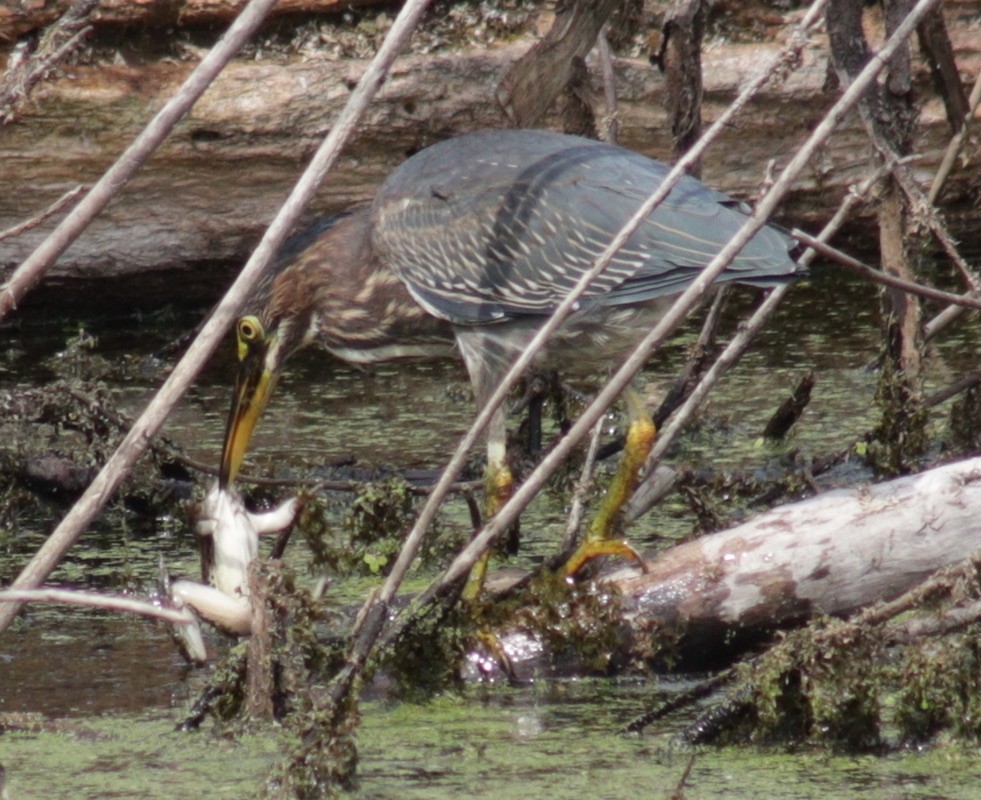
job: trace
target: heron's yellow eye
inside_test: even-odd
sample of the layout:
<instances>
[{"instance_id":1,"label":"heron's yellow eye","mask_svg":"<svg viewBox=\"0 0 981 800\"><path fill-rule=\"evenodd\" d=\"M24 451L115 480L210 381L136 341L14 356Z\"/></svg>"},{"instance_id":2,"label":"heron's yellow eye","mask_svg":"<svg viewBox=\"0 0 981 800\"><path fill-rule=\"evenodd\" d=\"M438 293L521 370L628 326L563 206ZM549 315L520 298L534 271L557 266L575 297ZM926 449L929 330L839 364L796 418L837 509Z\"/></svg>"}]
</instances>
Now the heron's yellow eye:
<instances>
[{"instance_id":1,"label":"heron's yellow eye","mask_svg":"<svg viewBox=\"0 0 981 800\"><path fill-rule=\"evenodd\" d=\"M237 325L237 337L238 355L240 360L244 360L248 354L249 347L262 340L264 334L262 326L258 318L254 316L246 316L239 319Z\"/></svg>"},{"instance_id":2,"label":"heron's yellow eye","mask_svg":"<svg viewBox=\"0 0 981 800\"><path fill-rule=\"evenodd\" d=\"M257 318L253 316L242 317L238 322L238 335L244 342L254 342L261 338L262 332L262 328L261 324Z\"/></svg>"}]
</instances>

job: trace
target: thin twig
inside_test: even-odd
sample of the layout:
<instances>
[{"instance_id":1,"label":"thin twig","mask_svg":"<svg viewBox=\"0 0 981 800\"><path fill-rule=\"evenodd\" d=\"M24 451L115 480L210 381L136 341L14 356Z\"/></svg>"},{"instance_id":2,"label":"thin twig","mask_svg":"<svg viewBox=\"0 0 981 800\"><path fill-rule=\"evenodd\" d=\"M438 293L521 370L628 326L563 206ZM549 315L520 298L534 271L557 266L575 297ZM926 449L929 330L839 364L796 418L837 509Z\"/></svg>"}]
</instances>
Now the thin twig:
<instances>
[{"instance_id":1,"label":"thin twig","mask_svg":"<svg viewBox=\"0 0 981 800\"><path fill-rule=\"evenodd\" d=\"M367 484L377 480L384 480L386 476L380 476L376 479L356 480L277 479L273 478L250 478L243 480L243 475L237 475L236 483L251 483L255 485L286 487L299 487L314 491L354 492L362 490ZM448 490L455 494L467 494L479 489L486 483L482 480L453 482ZM391 476L405 481L405 489L410 494L421 496L429 495L435 484L416 485L410 482L402 475L395 474Z\"/></svg>"},{"instance_id":2,"label":"thin twig","mask_svg":"<svg viewBox=\"0 0 981 800\"><path fill-rule=\"evenodd\" d=\"M708 355L715 348L717 332L723 316L724 309L731 291L731 286L725 285L718 288L704 320L697 339L674 385L656 412L655 421L658 425L662 424L680 404L684 402L692 391L696 381L705 369Z\"/></svg>"},{"instance_id":3,"label":"thin twig","mask_svg":"<svg viewBox=\"0 0 981 800\"><path fill-rule=\"evenodd\" d=\"M946 225L930 203L911 174L904 161L898 160L894 149L883 137L879 136L874 126L869 126L869 134L876 148L886 160L894 160L893 174L898 185L907 198L910 207L920 221L925 221L926 225L962 275L968 287L975 292L981 290L981 284L971 268L959 252L956 244Z\"/></svg>"},{"instance_id":4,"label":"thin twig","mask_svg":"<svg viewBox=\"0 0 981 800\"><path fill-rule=\"evenodd\" d=\"M17 270L0 293L0 321L16 304L134 174L234 55L250 39L276 0L251 0L225 34L197 66L178 91L73 210ZM226 297L144 412L87 489L15 580L13 588L30 589L40 585L108 500L162 425L168 413L200 370L231 324L236 301L244 302L245 289L240 289L239 296ZM6 629L18 611L16 603L0 606L0 634Z\"/></svg>"},{"instance_id":5,"label":"thin twig","mask_svg":"<svg viewBox=\"0 0 981 800\"><path fill-rule=\"evenodd\" d=\"M853 617L849 618L848 622L857 628L872 625L880 625L922 605L929 599L938 593L945 593L948 586L962 576L967 577L972 583L976 581L977 570L981 567L981 550L960 562L946 566L934 572L920 583L888 602L880 602L865 609Z\"/></svg>"},{"instance_id":6,"label":"thin twig","mask_svg":"<svg viewBox=\"0 0 981 800\"><path fill-rule=\"evenodd\" d=\"M371 478L363 480L349 479L277 478L258 476L241 473L236 476L236 483L256 486L297 488L318 491L357 492L364 488L366 484L377 479ZM155 451L168 458L173 459L182 465L206 475L218 477L219 470L213 466L157 445L150 445ZM406 489L410 494L421 495L428 495L434 484L414 484L404 475L394 473L390 476L379 474L377 481L389 477L397 477L406 482ZM468 493L485 485L483 480L457 481L450 486L450 493Z\"/></svg>"},{"instance_id":7,"label":"thin twig","mask_svg":"<svg viewBox=\"0 0 981 800\"><path fill-rule=\"evenodd\" d=\"M611 144L616 144L618 140L619 122L614 57L607 36L607 26L603 26L598 35L596 45L602 75L604 96L605 110L601 125L601 133L603 140Z\"/></svg>"},{"instance_id":8,"label":"thin twig","mask_svg":"<svg viewBox=\"0 0 981 800\"><path fill-rule=\"evenodd\" d=\"M979 72L969 99L969 110L960 131L952 137L927 197L927 202L932 206L935 202L944 184L952 169L958 155L969 137L971 124L975 111L981 102L981 72ZM928 342L949 325L965 314L963 307L952 306L944 310L924 325L924 341ZM978 295L977 289L971 294Z\"/></svg>"},{"instance_id":9,"label":"thin twig","mask_svg":"<svg viewBox=\"0 0 981 800\"><path fill-rule=\"evenodd\" d=\"M186 614L175 610L125 596L97 594L92 592L47 588L29 590L10 590L0 591L0 603L15 603L46 602L81 606L126 613L131 613L176 624L186 624L190 622Z\"/></svg>"},{"instance_id":10,"label":"thin twig","mask_svg":"<svg viewBox=\"0 0 981 800\"><path fill-rule=\"evenodd\" d=\"M859 274L875 282L929 299L973 309L981 309L981 299L967 295L959 295L930 287L900 278L873 268L808 234L795 228L790 234L799 241L816 250L823 255Z\"/></svg>"},{"instance_id":11,"label":"thin twig","mask_svg":"<svg viewBox=\"0 0 981 800\"><path fill-rule=\"evenodd\" d=\"M732 286L727 284L717 287L712 302L701 327L698 338L690 350L686 361L674 383L652 416L655 424L658 428L685 402L694 389L696 382L705 371L710 351L715 348L716 336ZM602 448L598 457L603 460L623 450L626 438L622 434ZM643 479L642 485L648 483L648 479L653 477L653 472ZM664 485L663 476L656 479L659 485Z\"/></svg>"},{"instance_id":12,"label":"thin twig","mask_svg":"<svg viewBox=\"0 0 981 800\"><path fill-rule=\"evenodd\" d=\"M76 207L17 269L6 284L0 288L0 322L16 308L21 299L39 282L50 267L139 170L149 157L166 138L176 124L189 110L233 56L252 35L274 4L276 0L250 0L248 5L237 18L228 31L194 70L177 92L153 118L128 148L103 175Z\"/></svg>"},{"instance_id":13,"label":"thin twig","mask_svg":"<svg viewBox=\"0 0 981 800\"><path fill-rule=\"evenodd\" d=\"M668 800L685 800L685 794L684 790L697 757L697 753L692 753L683 772L671 794L669 795Z\"/></svg>"},{"instance_id":14,"label":"thin twig","mask_svg":"<svg viewBox=\"0 0 981 800\"><path fill-rule=\"evenodd\" d=\"M635 350L558 444L485 528L455 560L431 589L435 594L444 591L469 570L481 553L520 512L541 488L551 474L649 359L650 354L674 329L710 288L716 278L745 244L763 225L818 146L826 140L845 111L856 102L861 89L843 96L786 168L754 213L732 239L706 267L655 327L638 345ZM672 173L700 157L706 146L730 121L735 109L741 108L764 83L792 62L792 58L806 42L806 33L816 22L824 3L815 1L795 33L791 43L776 59L774 65L744 91L677 164ZM883 64L881 59L873 62L865 82L870 81ZM925 3L937 0L920 0Z\"/></svg>"},{"instance_id":15,"label":"thin twig","mask_svg":"<svg viewBox=\"0 0 981 800\"><path fill-rule=\"evenodd\" d=\"M588 448L579 478L575 486L567 519L567 524L562 543L562 552L571 551L578 535L584 514L584 497L593 485L593 474L603 426L602 417L593 427Z\"/></svg>"},{"instance_id":16,"label":"thin twig","mask_svg":"<svg viewBox=\"0 0 981 800\"><path fill-rule=\"evenodd\" d=\"M721 377L738 362L750 343L789 291L790 285L786 284L774 288L748 321L740 325L738 332L731 340L666 426L659 432L644 467L645 474L651 475L676 437L701 405ZM643 503L629 501L624 511L624 517L627 522L635 520L650 508L649 500L656 499L656 495L651 498L645 498Z\"/></svg>"},{"instance_id":17,"label":"thin twig","mask_svg":"<svg viewBox=\"0 0 981 800\"><path fill-rule=\"evenodd\" d=\"M0 241L17 236L40 225L47 219L57 213L74 200L85 191L85 187L80 185L68 191L45 209L29 219L4 231L0 232Z\"/></svg>"},{"instance_id":18,"label":"thin twig","mask_svg":"<svg viewBox=\"0 0 981 800\"><path fill-rule=\"evenodd\" d=\"M26 45L16 47L8 61L7 72L0 81L0 127L13 117L18 104L26 98L37 83L45 79L52 69L64 60L92 30L87 21L98 4L98 0L76 0L57 21L47 28L42 36L38 50L30 56L26 55L27 49Z\"/></svg>"},{"instance_id":19,"label":"thin twig","mask_svg":"<svg viewBox=\"0 0 981 800\"><path fill-rule=\"evenodd\" d=\"M886 628L886 640L891 644L906 644L922 638L946 635L978 623L981 619L981 600L976 600L967 606L950 608L939 614L922 615L892 623Z\"/></svg>"},{"instance_id":20,"label":"thin twig","mask_svg":"<svg viewBox=\"0 0 981 800\"><path fill-rule=\"evenodd\" d=\"M940 312L923 326L923 334L925 342L929 342L950 325L963 317L967 310L962 306L955 306L951 305ZM981 298L981 293L977 292L972 292L967 295Z\"/></svg>"},{"instance_id":21,"label":"thin twig","mask_svg":"<svg viewBox=\"0 0 981 800\"><path fill-rule=\"evenodd\" d=\"M782 300L789 288L785 286L775 289L744 324L705 374L658 436L646 461L644 471L649 475L655 475L657 466L674 441L723 375L740 360L749 344ZM890 172L891 162L881 166L856 186L851 187L836 212L820 232L817 241L823 241L831 238L849 217L856 205L866 200L873 187ZM661 495L639 489L647 489L642 482L624 510L625 521L633 521L646 512ZM800 263L807 267L817 254L814 249L809 249L800 257Z\"/></svg>"},{"instance_id":22,"label":"thin twig","mask_svg":"<svg viewBox=\"0 0 981 800\"><path fill-rule=\"evenodd\" d=\"M962 275L969 289L969 295L976 295L981 289L981 284L971 268L959 252L953 238L933 205L914 179L904 160L900 160L892 143L884 133L881 125L877 122L873 108L864 108L861 116L871 142L882 158L894 164L892 174L896 184L905 196L911 212L918 221L929 229ZM957 313L951 313L950 318L956 318ZM901 286L895 286L902 290L908 290Z\"/></svg>"},{"instance_id":23,"label":"thin twig","mask_svg":"<svg viewBox=\"0 0 981 800\"><path fill-rule=\"evenodd\" d=\"M364 488L370 481L390 477L385 475L361 480L350 479L286 478L274 478L240 473L236 478L237 483L257 486L272 487L304 488L314 491L356 492ZM97 416L104 419L121 436L133 426L133 419L110 406L98 403L84 390L76 386L59 384L55 387L66 394L76 404L86 409L89 417ZM165 438L151 443L149 449L161 460L174 462L204 475L217 478L220 470L212 464L203 462L186 455L178 446ZM406 483L406 489L410 494L427 495L433 484L419 485L403 474L393 473L391 477L398 477ZM484 484L482 480L456 482L451 488L452 493L470 492ZM322 462L321 466L328 467L355 463L352 455Z\"/></svg>"},{"instance_id":24,"label":"thin twig","mask_svg":"<svg viewBox=\"0 0 981 800\"><path fill-rule=\"evenodd\" d=\"M517 517L552 474L647 361L651 353L681 321L745 244L761 228L815 152L828 138L841 120L857 103L899 46L910 35L919 19L936 5L939 0L920 0L835 104L788 165L741 229L681 295L670 310L644 339L563 438L492 519L420 598L420 602L427 602L449 592L469 571L490 545ZM697 159L704 148L730 120L732 115L781 68L789 66L806 42L806 33L816 21L824 2L815 0L788 47L778 57L774 67L749 86L667 176L666 182L686 167L689 160ZM365 612L363 625L337 685L350 684L359 672L387 615L387 605L378 598ZM598 260L600 265L630 232L635 216L624 228ZM637 215L646 215L662 197L658 191L643 205ZM511 382L525 365L520 360L509 374ZM778 287L767 301L782 291Z\"/></svg>"},{"instance_id":25,"label":"thin twig","mask_svg":"<svg viewBox=\"0 0 981 800\"><path fill-rule=\"evenodd\" d=\"M961 393L981 384L981 369L967 375L950 385L926 397L923 401L924 408L932 408L956 396Z\"/></svg>"}]
</instances>

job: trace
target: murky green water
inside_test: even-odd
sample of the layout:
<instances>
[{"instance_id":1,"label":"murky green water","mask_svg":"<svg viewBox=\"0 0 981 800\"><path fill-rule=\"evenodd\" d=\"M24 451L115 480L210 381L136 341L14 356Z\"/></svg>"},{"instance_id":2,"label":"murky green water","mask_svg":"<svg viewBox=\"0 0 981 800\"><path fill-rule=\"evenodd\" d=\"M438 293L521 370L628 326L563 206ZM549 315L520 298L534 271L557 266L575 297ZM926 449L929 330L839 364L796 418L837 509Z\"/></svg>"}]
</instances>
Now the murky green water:
<instances>
[{"instance_id":1,"label":"murky green water","mask_svg":"<svg viewBox=\"0 0 981 800\"><path fill-rule=\"evenodd\" d=\"M677 747L670 730L651 736L625 736L614 733L650 691L639 687L570 683L461 698L444 698L424 706L366 703L359 735L360 781L351 798L426 800L464 797L521 800L537 796L615 800L638 797L668 798L694 756L684 795L689 800L725 797L733 800L839 798L878 800L975 800L981 792L981 756L959 749L878 757L844 757L813 753L782 754L731 748L694 751ZM29 800L69 797L81 800L120 797L150 800L200 796L237 798L252 796L279 754L274 736L218 738L206 731L192 734L174 733L172 713L158 711L83 719L71 733L4 734L0 748L12 799Z\"/></svg>"},{"instance_id":2,"label":"murky green water","mask_svg":"<svg viewBox=\"0 0 981 800\"><path fill-rule=\"evenodd\" d=\"M30 711L71 720L89 732L0 734L0 756L13 800L33 798L249 796L280 750L275 736L227 741L205 733L185 735L171 733L203 678L184 668L163 627L150 622L51 607L30 609L26 622L0 637L0 712ZM443 698L427 706L368 704L360 733L361 787L355 796L369 798L583 796L594 798L668 797L690 757L676 747L670 727L647 737L620 736L616 731L646 707L654 690L649 685L569 682L520 690L473 688L465 698ZM818 372L815 396L790 444L808 457L845 449L873 425L874 374L868 370L878 339L874 291L829 271L821 271L797 289L750 354L714 395L701 422L677 447L670 460L683 466L755 469L775 455L753 445L772 410L808 369ZM463 368L451 363L400 365L363 373L308 354L291 365L254 440L248 468L260 474L283 474L349 455L363 465L438 470L473 415ZM981 752L944 751L858 759L722 750L699 752L688 783L687 798L755 797L981 798ZM0 390L37 385L68 375L105 382L124 410L136 415L160 383L166 363L151 356L196 319L184 313L142 319L89 317L51 322L27 318L19 329L4 331ZM177 575L198 573L193 538L181 519L148 520L124 514L92 530L51 579L53 583L147 593L152 590L160 556ZM231 347L203 376L164 431L197 460L216 464L232 378ZM10 581L63 512L53 503L25 514L0 535L0 583ZM974 320L933 348L930 385L936 388L978 364L981 324ZM547 493L525 514L522 564L552 553L565 521L562 507ZM676 503L637 523L630 536L641 547L690 531L695 520ZM645 375L652 392L668 384L692 329L678 337ZM75 362L64 346L81 325L98 339L93 349L103 367L93 370L91 358ZM466 508L458 499L446 511L451 524L466 525ZM302 574L307 556L298 545L289 556ZM938 435L948 408L942 406L933 416Z\"/></svg>"}]
</instances>

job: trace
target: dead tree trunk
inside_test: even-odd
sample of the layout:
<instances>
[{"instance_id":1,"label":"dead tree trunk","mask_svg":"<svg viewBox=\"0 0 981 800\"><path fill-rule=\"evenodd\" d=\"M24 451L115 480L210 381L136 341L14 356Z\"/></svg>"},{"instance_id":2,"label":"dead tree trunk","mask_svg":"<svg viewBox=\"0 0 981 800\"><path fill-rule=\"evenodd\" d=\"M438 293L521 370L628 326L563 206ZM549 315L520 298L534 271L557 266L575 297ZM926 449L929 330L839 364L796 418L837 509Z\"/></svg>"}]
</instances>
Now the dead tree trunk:
<instances>
[{"instance_id":1,"label":"dead tree trunk","mask_svg":"<svg viewBox=\"0 0 981 800\"><path fill-rule=\"evenodd\" d=\"M927 447L926 414L923 405L921 308L918 298L896 289L886 289L881 296L886 330L884 360L877 393L881 414L873 456L880 469L890 475L908 472ZM871 141L871 155L875 160L893 162L912 153L918 111L912 81L910 50L908 44L891 59L885 83L873 86L860 103L861 115ZM879 243L883 271L910 282L917 280L914 215L898 174L895 169L885 180L878 208ZM842 83L849 84L872 56L863 30L864 4L858 0L831 0L826 16L833 64ZM903 20L912 4L906 0L887 0L884 5L884 27L887 35Z\"/></svg>"}]
</instances>

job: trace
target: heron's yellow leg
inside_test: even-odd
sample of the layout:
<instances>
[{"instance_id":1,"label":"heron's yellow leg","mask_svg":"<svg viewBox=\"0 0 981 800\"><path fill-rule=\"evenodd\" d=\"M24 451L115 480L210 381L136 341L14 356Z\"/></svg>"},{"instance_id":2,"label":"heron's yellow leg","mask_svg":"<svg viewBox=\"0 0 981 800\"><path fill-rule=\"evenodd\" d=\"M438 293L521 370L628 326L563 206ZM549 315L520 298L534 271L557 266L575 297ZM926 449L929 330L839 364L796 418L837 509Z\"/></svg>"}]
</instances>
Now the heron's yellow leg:
<instances>
[{"instance_id":1,"label":"heron's yellow leg","mask_svg":"<svg viewBox=\"0 0 981 800\"><path fill-rule=\"evenodd\" d=\"M485 491L484 514L485 520L490 520L507 501L511 495L513 487L513 477L509 468L503 459L489 459L485 477ZM474 565L463 593L464 599L473 600L479 596L483 586L489 563L489 552L485 552Z\"/></svg>"},{"instance_id":2,"label":"heron's yellow leg","mask_svg":"<svg viewBox=\"0 0 981 800\"><path fill-rule=\"evenodd\" d=\"M652 447L656 432L656 427L640 396L635 390L629 388L623 393L627 404L629 425L624 448L617 470L601 505L589 527L585 539L565 564L565 573L569 576L576 574L589 560L599 556L616 555L634 560L644 568L644 562L639 553L626 541L617 537L622 507L630 497L637 485L640 471Z\"/></svg>"}]
</instances>

